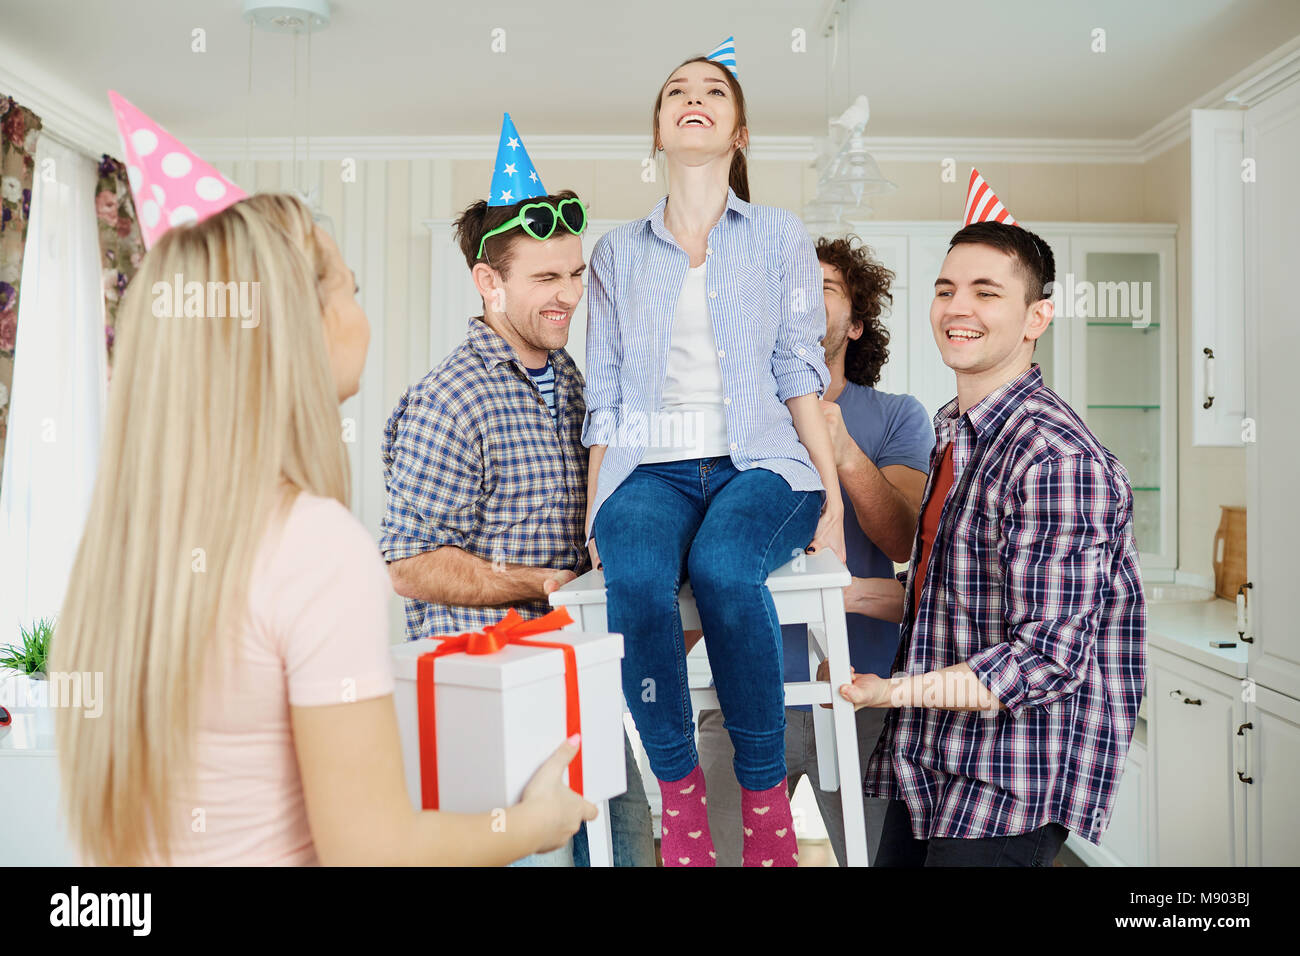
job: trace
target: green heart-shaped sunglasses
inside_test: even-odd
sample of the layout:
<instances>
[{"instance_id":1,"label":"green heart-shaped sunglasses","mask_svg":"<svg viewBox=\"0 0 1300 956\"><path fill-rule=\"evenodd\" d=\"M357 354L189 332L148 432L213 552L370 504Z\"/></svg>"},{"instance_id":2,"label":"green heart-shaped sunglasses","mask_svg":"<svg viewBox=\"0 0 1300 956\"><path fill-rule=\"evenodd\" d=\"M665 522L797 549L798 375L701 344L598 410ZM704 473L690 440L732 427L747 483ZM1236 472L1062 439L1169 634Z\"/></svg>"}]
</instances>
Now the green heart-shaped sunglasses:
<instances>
[{"instance_id":1,"label":"green heart-shaped sunglasses","mask_svg":"<svg viewBox=\"0 0 1300 956\"><path fill-rule=\"evenodd\" d=\"M487 239L519 226L530 236L538 240L546 240L552 236L558 224L562 223L571 234L578 235L585 230L587 219L587 210L578 198L562 199L555 207L547 202L528 203L520 207L517 215L484 235L481 240L477 258L482 259Z\"/></svg>"}]
</instances>

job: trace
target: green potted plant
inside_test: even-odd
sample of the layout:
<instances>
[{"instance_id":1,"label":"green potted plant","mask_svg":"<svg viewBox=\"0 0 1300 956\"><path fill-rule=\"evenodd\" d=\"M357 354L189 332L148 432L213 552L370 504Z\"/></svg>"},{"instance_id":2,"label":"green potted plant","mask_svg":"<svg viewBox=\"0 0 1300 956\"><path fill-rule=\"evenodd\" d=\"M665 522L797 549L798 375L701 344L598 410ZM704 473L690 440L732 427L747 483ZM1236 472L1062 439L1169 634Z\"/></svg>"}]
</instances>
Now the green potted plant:
<instances>
[{"instance_id":1,"label":"green potted plant","mask_svg":"<svg viewBox=\"0 0 1300 956\"><path fill-rule=\"evenodd\" d=\"M53 734L53 712L46 672L50 641L54 631L54 618L41 618L30 629L19 626L20 642L0 649L0 669L12 672L0 688L0 702L16 715L32 714L38 734Z\"/></svg>"}]
</instances>

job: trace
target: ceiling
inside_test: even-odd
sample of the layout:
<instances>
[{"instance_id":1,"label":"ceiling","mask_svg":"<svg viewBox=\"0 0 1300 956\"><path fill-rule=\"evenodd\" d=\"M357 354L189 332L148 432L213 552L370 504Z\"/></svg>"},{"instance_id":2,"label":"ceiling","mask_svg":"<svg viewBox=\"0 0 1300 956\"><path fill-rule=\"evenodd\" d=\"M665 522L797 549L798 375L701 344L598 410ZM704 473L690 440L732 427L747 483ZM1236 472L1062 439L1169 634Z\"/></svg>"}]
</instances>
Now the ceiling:
<instances>
[{"instance_id":1,"label":"ceiling","mask_svg":"<svg viewBox=\"0 0 1300 956\"><path fill-rule=\"evenodd\" d=\"M1300 2L1290 0L1001 0L988 11L970 0L850 0L831 73L831 44L816 30L828 0L662 0L654 5L568 0L480 0L468 4L418 0L334 0L332 25L312 40L311 131L317 136L414 136L497 133L502 110L510 111L523 134L646 134L654 93L676 63L733 33L755 135L814 135L824 132L828 105L837 113L860 91L870 95L872 137L995 137L1131 139L1300 33ZM0 65L36 84L35 74L58 80L64 97L110 121L104 90L114 87L181 138L286 136L291 129L292 37L258 32L253 39L253 99L248 99L249 37L238 0L120 0L110 5L84 0L0 0ZM792 29L807 31L807 52L792 53ZM1092 53L1092 30L1106 30L1106 53ZM206 53L190 51L195 28L206 31ZM505 29L505 52L491 52L492 30ZM306 44L301 40L298 61L305 78Z\"/></svg>"}]
</instances>

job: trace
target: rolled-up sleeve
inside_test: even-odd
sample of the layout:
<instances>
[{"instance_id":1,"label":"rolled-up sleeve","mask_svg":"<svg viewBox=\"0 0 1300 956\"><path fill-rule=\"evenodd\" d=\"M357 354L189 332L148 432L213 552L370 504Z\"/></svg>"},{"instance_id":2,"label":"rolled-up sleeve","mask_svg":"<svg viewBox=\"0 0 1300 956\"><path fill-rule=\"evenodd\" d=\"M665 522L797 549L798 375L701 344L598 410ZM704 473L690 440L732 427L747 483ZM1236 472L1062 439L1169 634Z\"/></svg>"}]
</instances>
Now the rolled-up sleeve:
<instances>
[{"instance_id":1,"label":"rolled-up sleeve","mask_svg":"<svg viewBox=\"0 0 1300 956\"><path fill-rule=\"evenodd\" d=\"M387 504L381 527L381 549L388 563L447 546L464 547L478 522L477 510L483 491L483 470L480 444L466 432L464 424L431 395L408 392L393 413L385 429L383 451Z\"/></svg>"},{"instance_id":2,"label":"rolled-up sleeve","mask_svg":"<svg viewBox=\"0 0 1300 956\"><path fill-rule=\"evenodd\" d=\"M614 274L613 251L607 235L597 242L591 257L588 290L584 401L587 409L580 438L584 446L610 445L616 432L620 397L619 371L621 362L618 320L614 299Z\"/></svg>"},{"instance_id":3,"label":"rolled-up sleeve","mask_svg":"<svg viewBox=\"0 0 1300 956\"><path fill-rule=\"evenodd\" d=\"M1114 552L1123 545L1118 539L1120 503L1101 462L1087 456L1070 456L1032 465L1007 500L1001 519L1000 563L1003 574L1003 602L1007 640L979 651L966 661L978 678L1016 718L1026 707L1047 705L1077 691L1096 652L1098 609L1104 606Z\"/></svg>"},{"instance_id":4,"label":"rolled-up sleeve","mask_svg":"<svg viewBox=\"0 0 1300 956\"><path fill-rule=\"evenodd\" d=\"M820 397L832 381L821 342L826 330L821 267L812 241L798 216L783 216L779 240L781 268L780 320L772 360L772 370L776 381L778 398L783 402L797 396L814 393Z\"/></svg>"}]
</instances>

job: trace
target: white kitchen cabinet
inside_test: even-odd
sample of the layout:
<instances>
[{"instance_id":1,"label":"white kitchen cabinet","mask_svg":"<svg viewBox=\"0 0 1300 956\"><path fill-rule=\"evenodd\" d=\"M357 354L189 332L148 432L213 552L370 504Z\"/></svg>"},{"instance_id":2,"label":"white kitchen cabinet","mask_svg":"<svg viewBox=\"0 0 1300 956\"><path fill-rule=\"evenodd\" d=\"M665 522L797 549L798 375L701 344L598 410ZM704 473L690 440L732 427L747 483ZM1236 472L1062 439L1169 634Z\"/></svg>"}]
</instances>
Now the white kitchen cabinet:
<instances>
[{"instance_id":1,"label":"white kitchen cabinet","mask_svg":"<svg viewBox=\"0 0 1300 956\"><path fill-rule=\"evenodd\" d=\"M1149 863L1161 866L1243 866L1242 825L1245 810L1242 790L1246 785L1235 776L1245 759L1244 738L1236 734L1246 719L1239 682L1226 675L1151 647L1148 672L1150 807Z\"/></svg>"},{"instance_id":2,"label":"white kitchen cabinet","mask_svg":"<svg viewBox=\"0 0 1300 956\"><path fill-rule=\"evenodd\" d=\"M1244 751L1245 759L1241 777L1246 803L1246 861L1248 865L1271 866L1294 866L1300 863L1300 803L1296 800L1300 789L1300 701L1257 686L1251 689L1256 699L1246 701L1246 722L1238 729L1245 742Z\"/></svg>"},{"instance_id":3,"label":"white kitchen cabinet","mask_svg":"<svg viewBox=\"0 0 1300 956\"><path fill-rule=\"evenodd\" d=\"M885 393L906 393L908 380L906 357L912 349L912 330L909 323L910 294L908 268L908 237L904 235L876 235L871 243L874 258L894 273L890 289L892 301L882 309L880 321L890 333L889 351L891 356L898 356L900 360L890 360L881 368L881 376L875 388Z\"/></svg>"},{"instance_id":4,"label":"white kitchen cabinet","mask_svg":"<svg viewBox=\"0 0 1300 956\"><path fill-rule=\"evenodd\" d=\"M1071 394L1072 382L1070 359L1071 339L1063 330L1063 320L1054 319L1046 331L1039 339L1034 354L1034 361L1038 363L1045 383L1063 397ZM1068 269L1071 258L1071 242L1069 233L1045 230L1037 233L1048 245L1052 251L1058 282Z\"/></svg>"},{"instance_id":5,"label":"white kitchen cabinet","mask_svg":"<svg viewBox=\"0 0 1300 956\"><path fill-rule=\"evenodd\" d=\"M0 870L23 866L72 866L78 863L67 832L60 799L60 777L53 736L42 729L35 715L30 713L12 713L12 725L0 729Z\"/></svg>"},{"instance_id":6,"label":"white kitchen cabinet","mask_svg":"<svg viewBox=\"0 0 1300 956\"><path fill-rule=\"evenodd\" d=\"M880 319L890 334L889 355L903 357L903 361L888 360L882 368L876 387L879 391L896 394L907 394L908 370L905 359L912 349L912 332L908 320L911 289L896 286L891 289L892 303L882 308Z\"/></svg>"},{"instance_id":7,"label":"white kitchen cabinet","mask_svg":"<svg viewBox=\"0 0 1300 956\"><path fill-rule=\"evenodd\" d=\"M1058 280L1064 287L1057 335L1069 334L1070 385L1063 394L1080 413L1099 439L1127 468L1134 499L1134 531L1145 570L1175 569L1177 554L1177 409L1176 336L1174 326L1175 246L1173 238L1142 235L1078 235L1071 237L1068 271L1058 264Z\"/></svg>"},{"instance_id":8,"label":"white kitchen cabinet","mask_svg":"<svg viewBox=\"0 0 1300 956\"><path fill-rule=\"evenodd\" d=\"M1293 699L1300 699L1300 630L1295 611L1296 542L1300 540L1300 511L1293 486L1300 468L1300 431L1295 412L1296 355L1300 354L1300 318L1296 306L1295 274L1300 258L1300 181L1295 174L1296 157L1300 155L1300 80L1249 108L1244 119L1246 155L1256 162L1256 180L1245 191L1245 330L1247 415L1255 423L1255 440L1246 443L1248 568L1252 585L1247 591L1249 618L1246 637L1253 638L1249 675L1261 685Z\"/></svg>"},{"instance_id":9,"label":"white kitchen cabinet","mask_svg":"<svg viewBox=\"0 0 1300 956\"><path fill-rule=\"evenodd\" d=\"M1134 494L1134 524L1144 574L1171 578L1177 559L1177 401L1175 226L1160 224L1025 223L1051 246L1059 285L1057 315L1033 354L1045 381L1072 406L1128 469ZM850 226L889 268L896 270L895 291L900 293L889 320L891 356L880 385L883 391L911 393L932 415L955 395L954 374L943 362L929 326L934 284L957 227L949 222L861 222Z\"/></svg>"},{"instance_id":10,"label":"white kitchen cabinet","mask_svg":"<svg viewBox=\"0 0 1300 956\"><path fill-rule=\"evenodd\" d=\"M1244 355L1244 269L1243 248L1245 184L1243 180L1243 111L1237 109L1191 110L1191 169L1192 199L1190 243L1193 335L1192 346L1192 444L1197 445L1241 446L1245 404Z\"/></svg>"}]
</instances>

